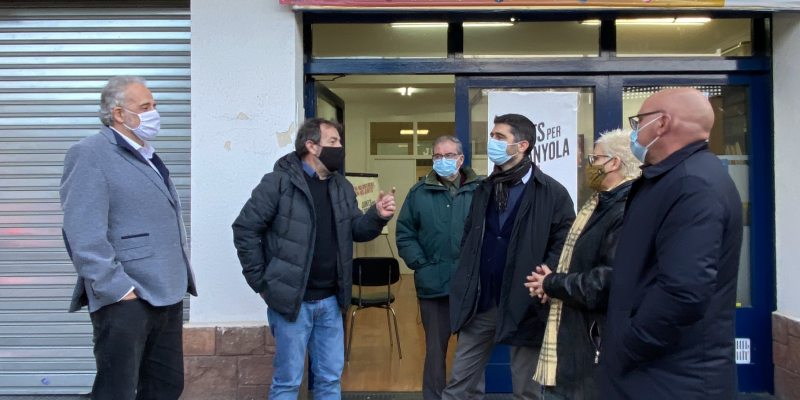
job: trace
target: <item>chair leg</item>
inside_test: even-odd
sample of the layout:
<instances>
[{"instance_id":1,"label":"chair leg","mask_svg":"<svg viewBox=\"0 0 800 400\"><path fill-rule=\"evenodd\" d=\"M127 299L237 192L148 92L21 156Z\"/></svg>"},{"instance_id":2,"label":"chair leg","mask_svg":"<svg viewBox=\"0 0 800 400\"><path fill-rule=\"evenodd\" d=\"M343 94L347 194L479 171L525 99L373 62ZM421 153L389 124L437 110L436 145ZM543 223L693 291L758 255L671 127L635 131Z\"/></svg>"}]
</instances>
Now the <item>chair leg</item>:
<instances>
[{"instance_id":1,"label":"chair leg","mask_svg":"<svg viewBox=\"0 0 800 400\"><path fill-rule=\"evenodd\" d=\"M400 345L399 332L397 322L396 315L392 307L388 309L392 311L391 312L394 318L394 322L396 337L398 345L398 350L399 358L402 359L402 353Z\"/></svg>"},{"instance_id":2,"label":"chair leg","mask_svg":"<svg viewBox=\"0 0 800 400\"><path fill-rule=\"evenodd\" d=\"M391 332L392 329L390 317L390 312L388 307L386 310L388 328L390 343L390 347L394 345L393 344Z\"/></svg>"},{"instance_id":3,"label":"chair leg","mask_svg":"<svg viewBox=\"0 0 800 400\"><path fill-rule=\"evenodd\" d=\"M353 312L351 317L350 320L350 326L348 344L346 354L346 361L349 361L350 352L352 347L352 342L354 326L354 322L356 311L358 311L357 307Z\"/></svg>"}]
</instances>

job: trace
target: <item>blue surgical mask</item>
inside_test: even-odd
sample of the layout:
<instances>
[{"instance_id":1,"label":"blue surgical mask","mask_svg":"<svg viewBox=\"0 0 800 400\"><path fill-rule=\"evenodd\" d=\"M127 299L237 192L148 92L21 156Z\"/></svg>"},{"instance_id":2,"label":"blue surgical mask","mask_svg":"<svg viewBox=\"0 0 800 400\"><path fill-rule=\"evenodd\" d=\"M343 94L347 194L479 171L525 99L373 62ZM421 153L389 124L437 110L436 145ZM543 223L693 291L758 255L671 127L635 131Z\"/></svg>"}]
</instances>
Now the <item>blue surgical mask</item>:
<instances>
[{"instance_id":1,"label":"blue surgical mask","mask_svg":"<svg viewBox=\"0 0 800 400\"><path fill-rule=\"evenodd\" d=\"M647 146L643 146L638 143L638 133L643 129L652 123L658 120L657 118L637 129L631 133L630 140L630 148L633 154L640 162L645 163L645 157L650 146L656 142L659 138L658 136L649 144Z\"/></svg>"},{"instance_id":2,"label":"blue surgical mask","mask_svg":"<svg viewBox=\"0 0 800 400\"><path fill-rule=\"evenodd\" d=\"M444 158L438 160L434 160L433 164L433 168L438 175L444 178L448 178L454 176L458 171L457 162L458 158L451 160Z\"/></svg>"},{"instance_id":3,"label":"blue surgical mask","mask_svg":"<svg viewBox=\"0 0 800 400\"><path fill-rule=\"evenodd\" d=\"M502 141L491 138L489 138L489 142L487 148L487 154L489 159L496 165L502 165L509 161L516 154L512 155L507 154L506 150L509 145L507 142ZM511 144L512 145L518 145L519 142Z\"/></svg>"}]
</instances>

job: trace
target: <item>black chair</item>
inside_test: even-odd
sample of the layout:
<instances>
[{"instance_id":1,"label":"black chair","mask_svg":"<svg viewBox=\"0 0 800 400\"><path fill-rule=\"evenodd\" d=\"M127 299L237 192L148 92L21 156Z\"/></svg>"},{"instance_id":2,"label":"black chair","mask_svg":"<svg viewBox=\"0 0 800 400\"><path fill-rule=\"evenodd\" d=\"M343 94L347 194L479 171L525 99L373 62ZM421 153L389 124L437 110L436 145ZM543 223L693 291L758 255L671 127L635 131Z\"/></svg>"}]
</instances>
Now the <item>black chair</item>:
<instances>
[{"instance_id":1,"label":"black chair","mask_svg":"<svg viewBox=\"0 0 800 400\"><path fill-rule=\"evenodd\" d=\"M400 278L400 270L398 261L394 258L384 257L362 257L353 259L353 284L358 286L358 295L352 297L351 305L357 307L352 314L350 322L350 329L346 357L348 362L352 343L355 315L357 311L367 308L381 308L386 309L389 329L390 346L393 346L391 331L391 323L390 312L394 319L394 325L398 346L398 353L401 360L402 358L396 315L391 305L396 300L391 291L391 285L397 283ZM386 292L362 294L362 287L375 287L384 285L388 288Z\"/></svg>"}]
</instances>

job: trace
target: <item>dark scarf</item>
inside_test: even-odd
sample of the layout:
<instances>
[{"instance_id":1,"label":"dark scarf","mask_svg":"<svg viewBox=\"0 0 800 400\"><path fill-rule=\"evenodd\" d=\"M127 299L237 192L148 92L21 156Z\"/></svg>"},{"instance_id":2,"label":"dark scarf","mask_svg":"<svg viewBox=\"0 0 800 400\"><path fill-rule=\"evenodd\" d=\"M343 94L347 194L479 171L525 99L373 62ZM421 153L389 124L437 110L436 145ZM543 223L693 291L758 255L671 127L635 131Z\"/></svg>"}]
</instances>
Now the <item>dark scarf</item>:
<instances>
[{"instance_id":1,"label":"dark scarf","mask_svg":"<svg viewBox=\"0 0 800 400\"><path fill-rule=\"evenodd\" d=\"M530 157L526 155L519 163L510 169L503 171L497 166L495 166L493 172L488 178L494 187L495 198L498 211L503 211L507 210L510 187L520 183L522 178L528 173L532 166L532 161Z\"/></svg>"}]
</instances>

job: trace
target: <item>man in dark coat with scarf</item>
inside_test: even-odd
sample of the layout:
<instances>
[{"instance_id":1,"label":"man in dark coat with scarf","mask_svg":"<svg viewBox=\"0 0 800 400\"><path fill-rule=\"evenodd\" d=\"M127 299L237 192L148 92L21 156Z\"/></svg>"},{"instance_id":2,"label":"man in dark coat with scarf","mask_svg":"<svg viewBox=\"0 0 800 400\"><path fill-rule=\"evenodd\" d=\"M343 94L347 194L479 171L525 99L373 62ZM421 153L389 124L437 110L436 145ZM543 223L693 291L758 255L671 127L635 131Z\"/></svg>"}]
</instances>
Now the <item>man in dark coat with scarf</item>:
<instances>
[{"instance_id":1,"label":"man in dark coat with scarf","mask_svg":"<svg viewBox=\"0 0 800 400\"><path fill-rule=\"evenodd\" d=\"M540 264L557 265L562 248L575 215L573 202L565 188L534 165L530 156L536 137L535 125L523 115L509 114L496 117L488 146L488 157L496 166L491 175L479 184L474 194L462 241L462 252L458 267L452 281L450 300L452 330L460 335L451 371L451 378L441 398L449 400L462 400L482 391L481 379L495 344L510 345L514 399L540 399L541 387L533 378L543 337L548 309L537 299L531 298L525 284L528 275Z\"/></svg>"}]
</instances>

